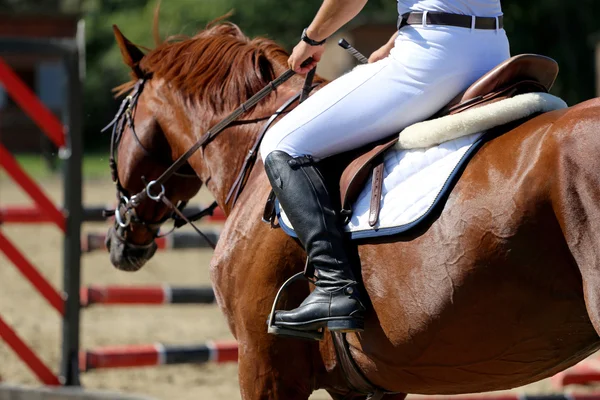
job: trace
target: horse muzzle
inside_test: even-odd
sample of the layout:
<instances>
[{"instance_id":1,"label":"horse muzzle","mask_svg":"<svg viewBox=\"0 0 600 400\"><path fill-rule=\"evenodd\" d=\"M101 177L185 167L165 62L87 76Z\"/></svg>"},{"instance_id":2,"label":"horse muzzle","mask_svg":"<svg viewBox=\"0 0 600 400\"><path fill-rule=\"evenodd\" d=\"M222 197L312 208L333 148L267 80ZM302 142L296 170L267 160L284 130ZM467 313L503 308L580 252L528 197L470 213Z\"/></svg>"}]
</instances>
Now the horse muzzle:
<instances>
[{"instance_id":1,"label":"horse muzzle","mask_svg":"<svg viewBox=\"0 0 600 400\"><path fill-rule=\"evenodd\" d=\"M111 227L107 234L105 244L110 253L110 260L113 266L122 271L135 272L142 268L148 260L152 258L157 249L157 244L153 241L145 245L140 245L129 243L124 238L123 234L124 228L118 227Z\"/></svg>"}]
</instances>

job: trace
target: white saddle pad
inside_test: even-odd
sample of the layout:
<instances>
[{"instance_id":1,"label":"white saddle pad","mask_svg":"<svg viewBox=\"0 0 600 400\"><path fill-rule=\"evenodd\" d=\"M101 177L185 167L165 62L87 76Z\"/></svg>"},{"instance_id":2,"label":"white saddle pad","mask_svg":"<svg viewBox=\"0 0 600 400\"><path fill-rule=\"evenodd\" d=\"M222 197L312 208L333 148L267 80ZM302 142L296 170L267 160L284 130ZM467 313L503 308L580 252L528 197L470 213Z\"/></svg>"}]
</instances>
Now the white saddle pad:
<instances>
[{"instance_id":1,"label":"white saddle pad","mask_svg":"<svg viewBox=\"0 0 600 400\"><path fill-rule=\"evenodd\" d=\"M481 134L475 134L460 138L426 149L403 150L393 149L386 153L384 159L384 177L382 190L381 211L378 223L373 228L369 224L369 216L371 196L371 177L359 196L353 207L353 214L346 230L350 232L356 232L376 230L387 228L401 227L413 224L431 209L452 173L464 157Z\"/></svg>"},{"instance_id":2,"label":"white saddle pad","mask_svg":"<svg viewBox=\"0 0 600 400\"><path fill-rule=\"evenodd\" d=\"M351 232L354 239L392 233L379 231L393 229L400 232L408 229L431 209L452 173L468 153L481 134L474 134L460 138L426 149L418 149L408 150L392 149L385 154L384 161L384 177L382 191L381 209L379 221L373 228L369 224L369 217L371 194L371 177L364 187L353 207L353 212L350 222L345 226L346 231ZM281 226L291 235L291 225L284 212L280 208L278 214Z\"/></svg>"},{"instance_id":3,"label":"white saddle pad","mask_svg":"<svg viewBox=\"0 0 600 400\"><path fill-rule=\"evenodd\" d=\"M456 173L484 141L483 132L494 127L529 116L536 112L546 112L568 106L560 99L545 93L532 93L522 95L458 114L416 124L404 130L400 135L400 144L387 152L384 157L384 177L379 221L373 228L369 224L369 217L371 194L371 178L366 184L353 207L351 220L345 227L353 239L399 234L415 226L424 219L441 198L452 188L451 183L457 178ZM283 210L277 204L277 214L281 225L286 233L296 236Z\"/></svg>"}]
</instances>

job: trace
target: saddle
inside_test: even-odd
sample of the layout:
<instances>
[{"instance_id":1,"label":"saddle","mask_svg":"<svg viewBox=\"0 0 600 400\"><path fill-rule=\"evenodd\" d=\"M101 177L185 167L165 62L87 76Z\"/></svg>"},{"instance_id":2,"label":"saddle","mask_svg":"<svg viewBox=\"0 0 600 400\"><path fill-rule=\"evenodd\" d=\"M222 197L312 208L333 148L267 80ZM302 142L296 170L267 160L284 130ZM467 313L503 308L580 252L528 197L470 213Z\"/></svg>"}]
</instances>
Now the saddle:
<instances>
[{"instance_id":1,"label":"saddle","mask_svg":"<svg viewBox=\"0 0 600 400\"><path fill-rule=\"evenodd\" d=\"M508 59L483 76L429 119L434 119L463 112L467 110L486 105L522 94L536 92L548 92L554 83L558 73L559 67L556 61L544 56L532 54L522 54ZM342 209L342 214L349 219L352 213L351 207L371 175L372 185L369 218L369 225L375 226L379 218L384 170L383 165L383 154L398 142L398 133L388 138L364 147L356 151L353 158L342 173L339 183Z\"/></svg>"}]
</instances>

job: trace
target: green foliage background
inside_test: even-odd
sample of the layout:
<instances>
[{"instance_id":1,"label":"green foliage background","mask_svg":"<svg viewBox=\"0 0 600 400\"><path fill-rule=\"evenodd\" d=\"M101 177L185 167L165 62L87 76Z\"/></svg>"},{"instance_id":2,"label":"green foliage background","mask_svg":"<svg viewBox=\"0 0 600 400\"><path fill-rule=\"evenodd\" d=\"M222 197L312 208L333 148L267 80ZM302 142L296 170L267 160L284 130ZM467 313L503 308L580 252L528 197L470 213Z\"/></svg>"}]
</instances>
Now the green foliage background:
<instances>
[{"instance_id":1,"label":"green foliage background","mask_svg":"<svg viewBox=\"0 0 600 400\"><path fill-rule=\"evenodd\" d=\"M117 24L129 39L140 45L153 47L151 31L156 0L0 0L0 11L21 12L54 12L58 10L81 13L86 18L87 52L87 78L85 84L85 116L86 148L91 149L103 149L108 140L99 134L100 127L110 119L117 106L110 89L127 79L128 72L122 63L112 35L112 24ZM580 0L576 2L561 0L502 0L506 29L510 39L512 54L537 53L553 57L561 65L561 72L553 92L573 104L595 96L594 70L594 50L596 38L594 34L600 31L600 0ZM160 22L162 37L178 34L192 35L212 20L234 9L231 20L236 23L250 36L267 36L290 48L295 44L302 29L309 24L322 0L162 0ZM392 0L370 0L360 17L364 20L373 19L383 22L395 22L396 2Z\"/></svg>"}]
</instances>

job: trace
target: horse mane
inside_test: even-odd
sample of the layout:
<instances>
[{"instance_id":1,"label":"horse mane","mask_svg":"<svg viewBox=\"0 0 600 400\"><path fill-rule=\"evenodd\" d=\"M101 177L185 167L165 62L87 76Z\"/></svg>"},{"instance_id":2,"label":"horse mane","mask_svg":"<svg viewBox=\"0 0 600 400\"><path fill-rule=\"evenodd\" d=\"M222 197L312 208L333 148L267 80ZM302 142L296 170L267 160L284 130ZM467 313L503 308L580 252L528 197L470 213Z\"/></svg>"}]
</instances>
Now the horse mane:
<instances>
[{"instance_id":1,"label":"horse mane","mask_svg":"<svg viewBox=\"0 0 600 400\"><path fill-rule=\"evenodd\" d=\"M249 39L234 23L222 21L223 17L208 24L206 29L191 37L178 36L169 38L145 55L139 63L140 70L147 74L151 74L153 78L163 79L183 96L210 108L217 113L233 109L264 87L267 83L275 78L275 65L285 65L289 54L284 49L273 41L265 38ZM132 81L116 88L122 94L132 87Z\"/></svg>"}]
</instances>

